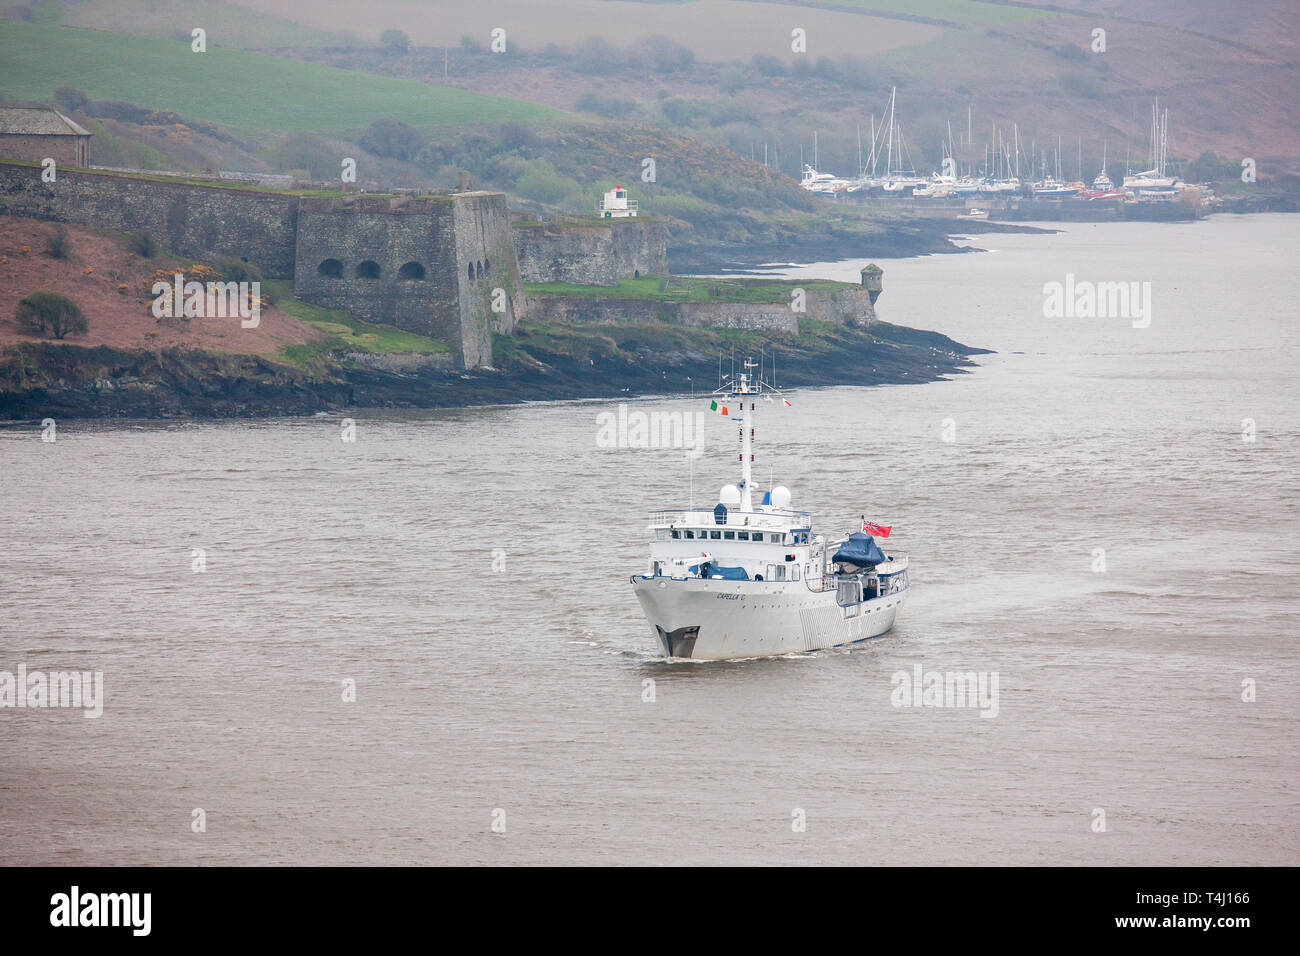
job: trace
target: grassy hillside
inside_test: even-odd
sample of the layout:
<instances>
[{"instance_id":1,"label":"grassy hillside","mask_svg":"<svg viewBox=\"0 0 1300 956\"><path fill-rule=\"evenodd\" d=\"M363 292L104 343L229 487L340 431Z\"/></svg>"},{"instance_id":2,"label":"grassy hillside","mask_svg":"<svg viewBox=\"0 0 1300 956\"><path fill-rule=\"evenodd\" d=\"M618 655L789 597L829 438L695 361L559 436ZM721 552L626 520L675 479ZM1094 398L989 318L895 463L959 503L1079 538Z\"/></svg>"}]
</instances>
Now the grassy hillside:
<instances>
[{"instance_id":1,"label":"grassy hillside","mask_svg":"<svg viewBox=\"0 0 1300 956\"><path fill-rule=\"evenodd\" d=\"M761 52L790 57L790 28L800 26L807 30L815 55L872 54L929 38L943 27L894 16L868 16L862 6L900 9L908 0L889 0L884 4L826 3L791 5L770 2L750 3L739 0L690 0L686 2L637 2L633 0L483 0L477 3L443 3L435 15L424 0L312 0L244 0L245 4L263 13L325 29L352 31L366 41L373 41L384 28L402 28L417 45L457 47L463 35L486 47L492 28L505 28L509 45L538 50L552 43L566 47L594 34L623 43L638 43L660 33L688 46L701 61L720 62ZM963 0L922 0L921 7L968 9L977 17L979 4ZM992 16L1003 13L995 7Z\"/></svg>"},{"instance_id":2,"label":"grassy hillside","mask_svg":"<svg viewBox=\"0 0 1300 956\"><path fill-rule=\"evenodd\" d=\"M426 127L499 122L530 122L562 116L558 111L534 104L440 86L340 70L326 66L213 46L211 41L205 54L194 53L185 42L0 20L0 91L12 98L49 100L57 86L79 87L95 99L122 100L244 130L289 130L336 132L365 128L375 117L393 117L414 126Z\"/></svg>"},{"instance_id":3,"label":"grassy hillside","mask_svg":"<svg viewBox=\"0 0 1300 956\"><path fill-rule=\"evenodd\" d=\"M61 24L67 26L169 38L179 34L188 35L195 26L202 26L207 32L210 43L224 47L250 50L308 46L339 46L350 42L348 37L328 29L317 29L258 12L244 5L223 0L80 0L60 10Z\"/></svg>"}]
</instances>

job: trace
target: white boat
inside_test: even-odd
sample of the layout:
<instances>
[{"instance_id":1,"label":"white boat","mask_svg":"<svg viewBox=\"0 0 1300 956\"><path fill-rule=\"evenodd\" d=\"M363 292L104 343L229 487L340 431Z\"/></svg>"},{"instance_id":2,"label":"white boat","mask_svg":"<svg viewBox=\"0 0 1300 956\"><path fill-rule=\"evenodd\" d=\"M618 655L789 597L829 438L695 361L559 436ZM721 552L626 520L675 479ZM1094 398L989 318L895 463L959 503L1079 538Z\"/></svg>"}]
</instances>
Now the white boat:
<instances>
[{"instance_id":1,"label":"white boat","mask_svg":"<svg viewBox=\"0 0 1300 956\"><path fill-rule=\"evenodd\" d=\"M810 165L806 164L804 166L800 185L807 191L822 195L833 195L848 190L853 183L849 181L835 176L829 173L820 172Z\"/></svg>"},{"instance_id":2,"label":"white boat","mask_svg":"<svg viewBox=\"0 0 1300 956\"><path fill-rule=\"evenodd\" d=\"M1044 198L1064 198L1077 196L1080 191L1078 186L1062 183L1049 175L1033 186L1033 193L1035 197Z\"/></svg>"},{"instance_id":3,"label":"white boat","mask_svg":"<svg viewBox=\"0 0 1300 956\"><path fill-rule=\"evenodd\" d=\"M881 635L891 629L909 592L907 552L879 548L874 537L859 531L834 544L813 530L811 513L792 508L790 490L778 485L760 497L751 476L757 407L768 402L775 389L751 373L756 364L746 360L743 371L714 395L739 426L741 477L739 483L723 486L715 507L661 510L650 513L649 529L653 533L647 570L629 579L661 650L669 658L717 660L783 655L845 645Z\"/></svg>"},{"instance_id":4,"label":"white boat","mask_svg":"<svg viewBox=\"0 0 1300 956\"><path fill-rule=\"evenodd\" d=\"M1123 178L1123 187L1128 196L1138 201L1170 202L1174 200L1185 187L1184 183L1176 177L1167 174L1166 169L1168 161L1168 110L1160 113L1157 99L1153 105L1151 135L1150 141L1152 165L1151 169L1127 175Z\"/></svg>"}]
</instances>

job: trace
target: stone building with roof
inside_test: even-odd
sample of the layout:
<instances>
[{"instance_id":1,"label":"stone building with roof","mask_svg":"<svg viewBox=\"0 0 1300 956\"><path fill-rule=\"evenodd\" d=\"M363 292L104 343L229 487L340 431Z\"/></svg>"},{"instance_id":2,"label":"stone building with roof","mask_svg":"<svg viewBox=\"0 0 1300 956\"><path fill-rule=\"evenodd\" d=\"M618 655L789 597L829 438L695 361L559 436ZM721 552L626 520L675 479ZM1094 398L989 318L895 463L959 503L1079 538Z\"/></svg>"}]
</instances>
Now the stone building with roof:
<instances>
[{"instance_id":1,"label":"stone building with roof","mask_svg":"<svg viewBox=\"0 0 1300 956\"><path fill-rule=\"evenodd\" d=\"M0 106L0 157L38 162L51 157L61 166L88 167L90 162L90 132L53 108L32 106Z\"/></svg>"}]
</instances>

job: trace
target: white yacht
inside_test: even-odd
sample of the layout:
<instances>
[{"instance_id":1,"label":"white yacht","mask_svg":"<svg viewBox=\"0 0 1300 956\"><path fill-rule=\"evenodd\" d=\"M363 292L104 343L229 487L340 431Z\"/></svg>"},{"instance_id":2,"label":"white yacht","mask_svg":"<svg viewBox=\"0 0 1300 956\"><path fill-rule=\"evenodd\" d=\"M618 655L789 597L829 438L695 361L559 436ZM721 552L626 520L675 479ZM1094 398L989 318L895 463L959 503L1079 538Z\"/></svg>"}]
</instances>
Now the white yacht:
<instances>
[{"instance_id":1,"label":"white yacht","mask_svg":"<svg viewBox=\"0 0 1300 956\"><path fill-rule=\"evenodd\" d=\"M743 371L715 393L718 406L739 427L740 482L723 486L715 507L660 510L650 513L649 529L654 535L646 571L631 577L631 584L664 654L670 658L717 660L781 655L838 646L876 637L890 630L909 592L907 552L880 548L874 536L858 531L832 544L814 530L810 512L793 509L791 492L780 485L760 494L752 478L757 409L780 393L752 371L756 364L746 360ZM864 523L863 527L887 536L890 529Z\"/></svg>"},{"instance_id":2,"label":"white yacht","mask_svg":"<svg viewBox=\"0 0 1300 956\"><path fill-rule=\"evenodd\" d=\"M829 173L820 172L810 165L804 164L801 185L805 190L821 195L833 195L848 190L853 183Z\"/></svg>"}]
</instances>

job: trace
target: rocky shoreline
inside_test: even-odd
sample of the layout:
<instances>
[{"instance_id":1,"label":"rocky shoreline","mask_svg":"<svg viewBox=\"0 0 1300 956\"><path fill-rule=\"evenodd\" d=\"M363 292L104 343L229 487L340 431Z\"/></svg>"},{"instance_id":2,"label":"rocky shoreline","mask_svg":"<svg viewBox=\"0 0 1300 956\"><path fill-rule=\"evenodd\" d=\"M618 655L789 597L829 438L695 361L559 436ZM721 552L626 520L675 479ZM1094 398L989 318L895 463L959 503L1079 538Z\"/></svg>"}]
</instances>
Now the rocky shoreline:
<instances>
[{"instance_id":1,"label":"rocky shoreline","mask_svg":"<svg viewBox=\"0 0 1300 956\"><path fill-rule=\"evenodd\" d=\"M1051 230L1011 223L983 220L964 220L951 217L917 218L871 223L871 232L831 225L814 233L796 231L778 232L740 242L701 242L689 245L671 243L668 250L668 264L673 274L716 274L747 271L773 263L801 264L872 258L903 258L944 253L966 253L980 250L955 243L951 237L976 230L980 233L1020 233L1049 234Z\"/></svg>"},{"instance_id":2,"label":"rocky shoreline","mask_svg":"<svg viewBox=\"0 0 1300 956\"><path fill-rule=\"evenodd\" d=\"M152 352L41 343L6 349L0 356L0 419L12 422L69 419L206 419L298 416L354 408L427 408L686 393L714 379L723 340L700 330L675 330L673 341L656 340L645 328L606 327L578 332L568 328L542 326L523 329L502 346L495 368L458 371L427 365L407 369L378 367L341 358L325 370L307 371L257 357L176 350ZM984 350L963 345L943 335L877 322L869 330L842 328L822 329L789 341L763 341L764 348L778 352L781 381L786 387L923 383L964 372Z\"/></svg>"}]
</instances>

